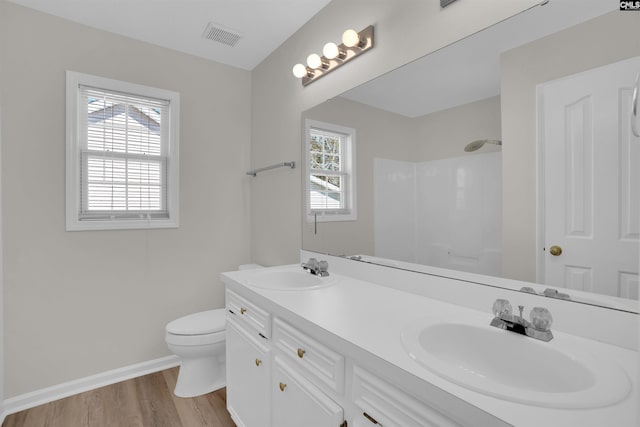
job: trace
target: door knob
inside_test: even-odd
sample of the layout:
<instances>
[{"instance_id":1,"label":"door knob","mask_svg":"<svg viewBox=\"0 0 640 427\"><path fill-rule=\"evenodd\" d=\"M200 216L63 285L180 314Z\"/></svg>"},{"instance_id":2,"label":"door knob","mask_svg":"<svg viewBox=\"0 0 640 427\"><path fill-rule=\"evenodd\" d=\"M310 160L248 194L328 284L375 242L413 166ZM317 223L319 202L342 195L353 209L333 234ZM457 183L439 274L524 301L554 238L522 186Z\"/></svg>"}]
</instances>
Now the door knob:
<instances>
[{"instance_id":1,"label":"door knob","mask_svg":"<svg viewBox=\"0 0 640 427\"><path fill-rule=\"evenodd\" d=\"M549 251L551 255L556 256L558 256L562 254L562 248L556 245L555 245L551 247Z\"/></svg>"}]
</instances>

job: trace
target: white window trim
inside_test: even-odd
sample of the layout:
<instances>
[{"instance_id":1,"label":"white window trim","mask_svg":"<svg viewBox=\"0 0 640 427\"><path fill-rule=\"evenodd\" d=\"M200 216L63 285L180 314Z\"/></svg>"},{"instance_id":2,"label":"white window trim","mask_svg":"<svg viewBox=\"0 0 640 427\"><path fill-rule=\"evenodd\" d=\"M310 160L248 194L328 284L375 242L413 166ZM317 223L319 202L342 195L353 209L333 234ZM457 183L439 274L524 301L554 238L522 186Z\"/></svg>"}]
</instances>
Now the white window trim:
<instances>
[{"instance_id":1,"label":"white window trim","mask_svg":"<svg viewBox=\"0 0 640 427\"><path fill-rule=\"evenodd\" d=\"M180 96L177 92L130 83L71 71L67 71L66 76L66 225L66 231L133 229L173 228L179 227L179 128ZM170 216L165 218L97 220L79 220L78 215L80 211L81 195L79 121L78 112L79 98L79 85L93 86L98 88L159 99L169 100L169 137L167 175L168 180L166 205Z\"/></svg>"},{"instance_id":2,"label":"white window trim","mask_svg":"<svg viewBox=\"0 0 640 427\"><path fill-rule=\"evenodd\" d=\"M305 118L304 129L303 144L305 156L305 206L304 210L307 223L322 222L353 221L357 220L356 168L356 130L352 128ZM348 141L345 149L343 163L347 165L345 172L349 175L349 183L347 187L346 194L347 212L311 212L310 205L310 139L309 137L311 128L315 128L346 135Z\"/></svg>"}]
</instances>

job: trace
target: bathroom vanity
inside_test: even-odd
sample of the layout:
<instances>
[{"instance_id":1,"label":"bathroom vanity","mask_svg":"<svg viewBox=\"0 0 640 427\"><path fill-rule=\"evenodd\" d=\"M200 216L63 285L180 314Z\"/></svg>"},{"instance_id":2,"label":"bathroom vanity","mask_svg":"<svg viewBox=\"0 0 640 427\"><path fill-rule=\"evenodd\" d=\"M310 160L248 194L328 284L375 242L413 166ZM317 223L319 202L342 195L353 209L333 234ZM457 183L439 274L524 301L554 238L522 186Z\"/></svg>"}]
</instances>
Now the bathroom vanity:
<instances>
[{"instance_id":1,"label":"bathroom vanity","mask_svg":"<svg viewBox=\"0 0 640 427\"><path fill-rule=\"evenodd\" d=\"M309 274L296 265L223 273L221 277L226 286L227 332L227 407L237 425L246 427L345 426L367 427L376 425L405 427L446 426L635 426L637 421L637 351L555 330L553 339L547 343L488 326L492 318L491 303L483 311L410 292L392 283L411 282L411 272L391 269L384 270L390 285L382 286L340 267L340 262L331 258L328 278ZM455 289L465 284L455 280L421 275L420 280ZM487 300L504 296L500 290L487 288ZM476 364L485 377L469 371ZM367 269L384 267L360 266Z\"/></svg>"}]
</instances>

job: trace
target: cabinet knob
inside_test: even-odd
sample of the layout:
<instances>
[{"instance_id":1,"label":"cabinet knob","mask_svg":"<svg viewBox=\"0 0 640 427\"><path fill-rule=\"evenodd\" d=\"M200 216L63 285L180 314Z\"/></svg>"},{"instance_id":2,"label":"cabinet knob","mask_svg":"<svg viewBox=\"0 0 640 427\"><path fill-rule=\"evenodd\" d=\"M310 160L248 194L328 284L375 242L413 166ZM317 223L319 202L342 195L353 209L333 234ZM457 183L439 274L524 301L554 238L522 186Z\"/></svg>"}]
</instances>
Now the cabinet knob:
<instances>
[{"instance_id":1,"label":"cabinet knob","mask_svg":"<svg viewBox=\"0 0 640 427\"><path fill-rule=\"evenodd\" d=\"M284 392L284 391L287 386L285 383L280 382L279 385L280 390L283 392Z\"/></svg>"},{"instance_id":2,"label":"cabinet knob","mask_svg":"<svg viewBox=\"0 0 640 427\"><path fill-rule=\"evenodd\" d=\"M303 358L303 357L306 352L306 351L300 348L297 349L297 354L299 358Z\"/></svg>"},{"instance_id":3,"label":"cabinet knob","mask_svg":"<svg viewBox=\"0 0 640 427\"><path fill-rule=\"evenodd\" d=\"M246 313L247 309L243 307L240 309L241 314L244 315Z\"/></svg>"},{"instance_id":4,"label":"cabinet knob","mask_svg":"<svg viewBox=\"0 0 640 427\"><path fill-rule=\"evenodd\" d=\"M259 367L262 363L262 361L261 360L256 358L255 361L256 366Z\"/></svg>"}]
</instances>

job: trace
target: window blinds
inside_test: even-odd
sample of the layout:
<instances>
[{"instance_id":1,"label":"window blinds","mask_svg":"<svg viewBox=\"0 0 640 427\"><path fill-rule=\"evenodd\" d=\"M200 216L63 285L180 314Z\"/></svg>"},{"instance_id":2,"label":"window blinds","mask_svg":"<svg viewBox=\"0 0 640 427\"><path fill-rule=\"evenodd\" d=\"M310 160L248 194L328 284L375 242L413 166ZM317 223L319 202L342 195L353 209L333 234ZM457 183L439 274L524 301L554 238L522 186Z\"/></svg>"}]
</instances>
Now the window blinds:
<instances>
[{"instance_id":1,"label":"window blinds","mask_svg":"<svg viewBox=\"0 0 640 427\"><path fill-rule=\"evenodd\" d=\"M80 129L81 199L79 216L80 220L128 218L167 218L167 182L169 101L142 97L80 85L79 90L79 125Z\"/></svg>"}]
</instances>

